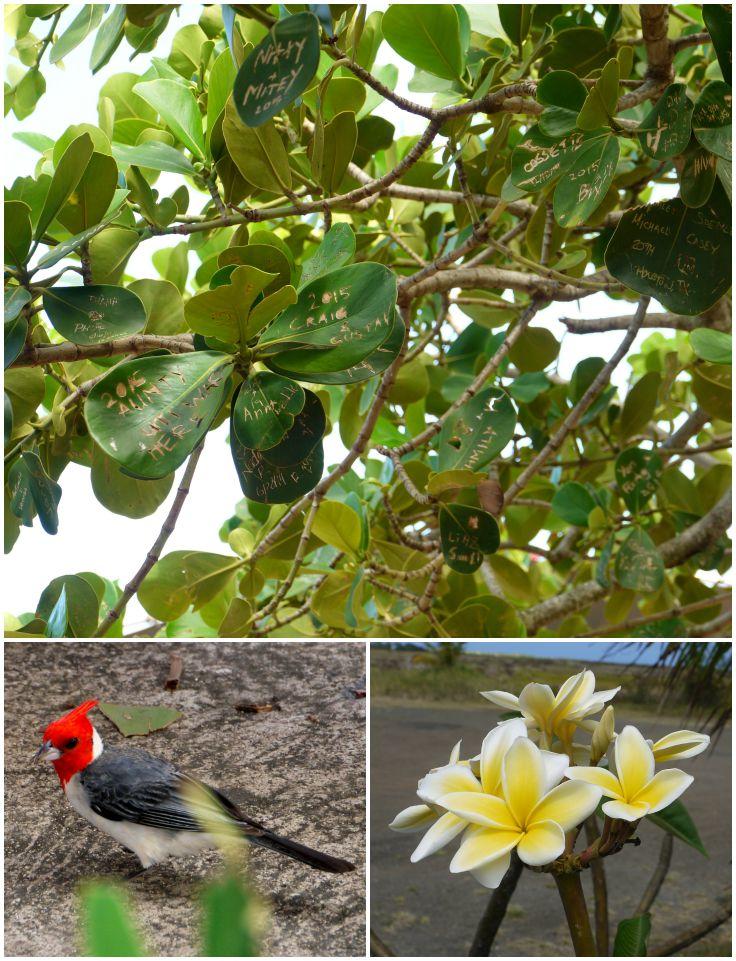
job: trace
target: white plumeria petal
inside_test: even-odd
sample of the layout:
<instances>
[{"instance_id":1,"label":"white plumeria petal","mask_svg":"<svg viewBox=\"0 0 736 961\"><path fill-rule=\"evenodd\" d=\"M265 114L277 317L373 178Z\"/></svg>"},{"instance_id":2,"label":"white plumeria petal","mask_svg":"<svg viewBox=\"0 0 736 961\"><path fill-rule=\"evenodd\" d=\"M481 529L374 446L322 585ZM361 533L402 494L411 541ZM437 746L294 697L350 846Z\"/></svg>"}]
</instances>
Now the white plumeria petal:
<instances>
[{"instance_id":1,"label":"white plumeria petal","mask_svg":"<svg viewBox=\"0 0 736 961\"><path fill-rule=\"evenodd\" d=\"M436 812L431 808L424 804L410 806L399 813L388 826L391 830L407 833L425 829L437 818Z\"/></svg>"},{"instance_id":2,"label":"white plumeria petal","mask_svg":"<svg viewBox=\"0 0 736 961\"><path fill-rule=\"evenodd\" d=\"M420 800L428 804L436 803L440 797L446 794L462 791L480 791L482 787L468 766L458 764L456 765L449 765L433 770L420 780L417 791Z\"/></svg>"},{"instance_id":3,"label":"white plumeria petal","mask_svg":"<svg viewBox=\"0 0 736 961\"><path fill-rule=\"evenodd\" d=\"M510 866L511 855L510 852L484 864L470 872L477 881L486 888L493 889L497 888Z\"/></svg>"},{"instance_id":4,"label":"white plumeria petal","mask_svg":"<svg viewBox=\"0 0 736 961\"><path fill-rule=\"evenodd\" d=\"M605 814L614 819L621 819L631 822L639 820L649 812L649 806L644 802L628 803L618 800L610 800L603 804L602 809Z\"/></svg>"},{"instance_id":5,"label":"white plumeria petal","mask_svg":"<svg viewBox=\"0 0 736 961\"><path fill-rule=\"evenodd\" d=\"M450 863L450 873L457 873L476 869L507 854L518 844L522 836L520 832L514 832L486 829L467 835Z\"/></svg>"},{"instance_id":6,"label":"white plumeria petal","mask_svg":"<svg viewBox=\"0 0 736 961\"><path fill-rule=\"evenodd\" d=\"M504 799L487 794L481 794L473 792L461 792L446 795L439 801L442 807L473 824L518 831L519 827L515 820Z\"/></svg>"},{"instance_id":7,"label":"white plumeria petal","mask_svg":"<svg viewBox=\"0 0 736 961\"><path fill-rule=\"evenodd\" d=\"M529 822L534 824L538 821L552 821L558 824L565 833L581 823L594 812L600 800L602 792L600 787L581 781L569 780L557 786L540 800L530 815Z\"/></svg>"},{"instance_id":8,"label":"white plumeria petal","mask_svg":"<svg viewBox=\"0 0 736 961\"><path fill-rule=\"evenodd\" d=\"M531 825L519 842L517 850L522 861L531 866L539 866L551 863L564 852L565 840L563 829L556 822L549 820L541 820Z\"/></svg>"},{"instance_id":9,"label":"white plumeria petal","mask_svg":"<svg viewBox=\"0 0 736 961\"><path fill-rule=\"evenodd\" d=\"M655 813L666 807L679 797L690 785L694 779L691 775L677 769L667 769L657 773L654 778L645 785L632 800L633 805L640 802L648 804L650 809L648 813Z\"/></svg>"},{"instance_id":10,"label":"white plumeria petal","mask_svg":"<svg viewBox=\"0 0 736 961\"><path fill-rule=\"evenodd\" d=\"M528 738L519 738L512 745L504 757L502 779L504 797L518 824L524 826L528 815L545 792L546 773L540 750Z\"/></svg>"},{"instance_id":11,"label":"white plumeria petal","mask_svg":"<svg viewBox=\"0 0 736 961\"><path fill-rule=\"evenodd\" d=\"M523 720L518 717L499 724L488 733L483 741L480 757L480 778L484 792L490 794L498 794L501 783L502 767L503 758L513 742L520 737L525 737L527 732L526 726Z\"/></svg>"},{"instance_id":12,"label":"white plumeria petal","mask_svg":"<svg viewBox=\"0 0 736 961\"><path fill-rule=\"evenodd\" d=\"M585 782L600 788L603 794L614 799L623 800L622 788L618 779L612 772L600 767L593 767L583 766L581 767L570 767L565 771L566 776L572 780Z\"/></svg>"},{"instance_id":13,"label":"white plumeria petal","mask_svg":"<svg viewBox=\"0 0 736 961\"><path fill-rule=\"evenodd\" d=\"M554 695L550 686L537 683L529 683L522 690L519 696L519 709L525 717L532 718L538 727L543 729L547 727L547 723L555 704Z\"/></svg>"},{"instance_id":14,"label":"white plumeria petal","mask_svg":"<svg viewBox=\"0 0 736 961\"><path fill-rule=\"evenodd\" d=\"M640 732L633 726L627 724L617 737L614 748L616 768L616 773L622 789L623 798L628 802L654 777L654 759L652 750Z\"/></svg>"},{"instance_id":15,"label":"white plumeria petal","mask_svg":"<svg viewBox=\"0 0 736 961\"><path fill-rule=\"evenodd\" d=\"M410 858L411 862L415 863L439 850L450 842L466 828L467 822L451 813L445 813L430 828L424 836Z\"/></svg>"},{"instance_id":16,"label":"white plumeria petal","mask_svg":"<svg viewBox=\"0 0 736 961\"><path fill-rule=\"evenodd\" d=\"M545 770L545 793L549 791L561 781L570 762L570 760L566 754L542 750L540 751Z\"/></svg>"},{"instance_id":17,"label":"white plumeria petal","mask_svg":"<svg viewBox=\"0 0 736 961\"><path fill-rule=\"evenodd\" d=\"M508 710L519 710L518 697L506 692L493 690L493 691L480 692L481 696L502 707Z\"/></svg>"},{"instance_id":18,"label":"white plumeria petal","mask_svg":"<svg viewBox=\"0 0 736 961\"><path fill-rule=\"evenodd\" d=\"M450 756L449 761L449 765L455 765L459 763L460 759L460 754L462 739L460 739L455 745L452 750Z\"/></svg>"},{"instance_id":19,"label":"white plumeria petal","mask_svg":"<svg viewBox=\"0 0 736 961\"><path fill-rule=\"evenodd\" d=\"M680 730L672 733L661 738L651 746L656 764L668 761L693 757L706 750L710 742L710 736L687 730Z\"/></svg>"},{"instance_id":20,"label":"white plumeria petal","mask_svg":"<svg viewBox=\"0 0 736 961\"><path fill-rule=\"evenodd\" d=\"M595 678L591 671L583 671L565 681L557 693L550 720L553 726L556 726L565 720L582 704L589 700L594 691L595 685Z\"/></svg>"},{"instance_id":21,"label":"white plumeria petal","mask_svg":"<svg viewBox=\"0 0 736 961\"><path fill-rule=\"evenodd\" d=\"M599 713L604 707L607 701L616 695L621 688L619 687L606 691L596 692L589 698L584 701L577 702L572 709L565 713L568 720L579 721L591 715Z\"/></svg>"}]
</instances>

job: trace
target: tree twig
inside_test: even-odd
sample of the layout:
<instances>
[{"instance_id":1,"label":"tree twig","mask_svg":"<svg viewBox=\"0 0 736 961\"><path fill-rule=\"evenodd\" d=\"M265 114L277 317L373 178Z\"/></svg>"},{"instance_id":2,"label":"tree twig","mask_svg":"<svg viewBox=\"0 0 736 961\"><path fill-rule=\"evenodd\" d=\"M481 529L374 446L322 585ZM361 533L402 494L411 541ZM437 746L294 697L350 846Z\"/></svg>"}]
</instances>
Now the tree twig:
<instances>
[{"instance_id":1,"label":"tree twig","mask_svg":"<svg viewBox=\"0 0 736 961\"><path fill-rule=\"evenodd\" d=\"M649 951L649 956L670 956L697 942L729 919L732 914L731 905L722 908L705 920L681 932L669 940L653 947Z\"/></svg>"},{"instance_id":2,"label":"tree twig","mask_svg":"<svg viewBox=\"0 0 736 961\"><path fill-rule=\"evenodd\" d=\"M523 872L523 863L514 850L512 856L510 866L499 885L493 892L482 916L474 935L469 951L469 956L488 957L498 931L504 919L510 902Z\"/></svg>"},{"instance_id":3,"label":"tree twig","mask_svg":"<svg viewBox=\"0 0 736 961\"><path fill-rule=\"evenodd\" d=\"M649 911L658 894L670 868L673 848L673 835L665 830L662 837L658 862L636 909L635 915L641 915Z\"/></svg>"}]
</instances>

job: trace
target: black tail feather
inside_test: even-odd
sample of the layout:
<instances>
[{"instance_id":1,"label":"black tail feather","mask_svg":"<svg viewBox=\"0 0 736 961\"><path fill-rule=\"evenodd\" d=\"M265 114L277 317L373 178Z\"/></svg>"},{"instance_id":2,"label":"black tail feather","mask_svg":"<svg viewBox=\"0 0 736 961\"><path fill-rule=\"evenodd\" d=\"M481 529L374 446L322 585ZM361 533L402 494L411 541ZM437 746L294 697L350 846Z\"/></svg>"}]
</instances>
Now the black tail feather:
<instances>
[{"instance_id":1,"label":"black tail feather","mask_svg":"<svg viewBox=\"0 0 736 961\"><path fill-rule=\"evenodd\" d=\"M257 835L248 834L248 841L285 855L316 869L332 873L345 873L355 870L355 865L345 860L317 851L299 843L272 833L264 830L263 834Z\"/></svg>"}]
</instances>

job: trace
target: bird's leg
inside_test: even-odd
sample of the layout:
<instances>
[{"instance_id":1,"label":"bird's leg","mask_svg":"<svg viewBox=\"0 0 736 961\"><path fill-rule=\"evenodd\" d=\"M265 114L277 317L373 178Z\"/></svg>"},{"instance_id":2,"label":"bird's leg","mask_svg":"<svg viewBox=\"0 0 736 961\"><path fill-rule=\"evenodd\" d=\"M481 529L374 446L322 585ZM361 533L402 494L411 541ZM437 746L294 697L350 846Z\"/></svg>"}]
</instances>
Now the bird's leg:
<instances>
[{"instance_id":1,"label":"bird's leg","mask_svg":"<svg viewBox=\"0 0 736 961\"><path fill-rule=\"evenodd\" d=\"M142 875L149 870L150 866L146 867L141 867L138 869L131 872L124 876L124 881L130 881Z\"/></svg>"}]
</instances>

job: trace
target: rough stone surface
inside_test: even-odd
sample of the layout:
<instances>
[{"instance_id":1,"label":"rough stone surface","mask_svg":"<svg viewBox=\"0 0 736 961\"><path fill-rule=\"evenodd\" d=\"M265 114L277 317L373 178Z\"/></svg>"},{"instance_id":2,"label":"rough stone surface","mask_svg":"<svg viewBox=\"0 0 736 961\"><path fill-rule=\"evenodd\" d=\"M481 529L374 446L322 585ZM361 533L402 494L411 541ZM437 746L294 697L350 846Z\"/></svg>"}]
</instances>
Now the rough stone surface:
<instances>
[{"instance_id":1,"label":"rough stone surface","mask_svg":"<svg viewBox=\"0 0 736 961\"><path fill-rule=\"evenodd\" d=\"M355 698L348 689L364 686L364 647L359 643L248 642L174 643L35 642L5 643L5 955L74 956L82 950L76 922L78 882L91 877L119 878L137 867L137 859L75 814L68 805L51 766L30 763L46 723L90 697L122 702L169 705L185 713L180 722L134 742L223 790L246 812L284 835L357 863L357 872L341 875L329 875L263 849L249 848L249 874L253 887L267 900L271 919L262 947L263 955L350 956L365 954L365 700ZM217 852L166 862L126 885L149 955L189 956L201 953L199 895L204 882L217 876L223 862ZM183 655L184 669L179 691L163 691L171 651ZM264 702L276 696L283 710L257 714L238 713L234 706L241 701ZM121 744L123 738L99 711L92 720L108 744Z\"/></svg>"},{"instance_id":2,"label":"rough stone surface","mask_svg":"<svg viewBox=\"0 0 736 961\"><path fill-rule=\"evenodd\" d=\"M371 706L371 926L397 956L464 956L491 894L467 874L450 875L448 865L457 843L414 865L408 860L422 834L396 834L386 826L401 809L416 803L416 782L432 767L446 763L452 746L463 737L462 757L473 756L479 749L483 736L502 716L492 708L466 709ZM724 732L712 753L670 764L694 775L695 780L683 798L709 855L708 859L680 840L675 840L670 870L652 910L651 947L704 920L730 901L731 865L731 728ZM491 951L493 957L573 956L570 938L553 878L525 870ZM645 820L638 831L642 843L605 860L609 900L611 945L618 921L632 916L656 864L661 842L661 830ZM616 708L616 729L630 722L652 739L689 725L680 718L651 718ZM729 921L680 955L731 956ZM583 872L583 882L589 907L593 906L590 872Z\"/></svg>"}]
</instances>

